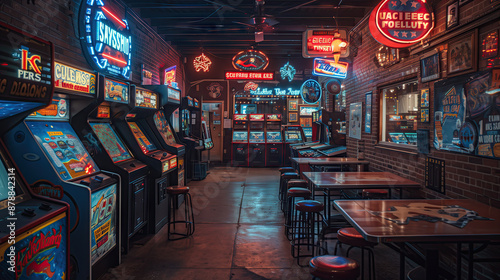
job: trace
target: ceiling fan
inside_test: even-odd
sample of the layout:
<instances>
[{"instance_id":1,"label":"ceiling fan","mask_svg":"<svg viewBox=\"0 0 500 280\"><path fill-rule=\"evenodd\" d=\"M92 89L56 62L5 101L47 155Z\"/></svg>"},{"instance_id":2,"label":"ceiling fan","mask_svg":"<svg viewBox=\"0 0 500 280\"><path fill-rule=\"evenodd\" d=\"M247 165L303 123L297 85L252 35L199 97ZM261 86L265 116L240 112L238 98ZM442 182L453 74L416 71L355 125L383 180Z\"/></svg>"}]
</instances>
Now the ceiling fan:
<instances>
[{"instance_id":1,"label":"ceiling fan","mask_svg":"<svg viewBox=\"0 0 500 280\"><path fill-rule=\"evenodd\" d=\"M279 23L278 21L273 18L273 16L264 14L264 8L265 0L255 0L255 14L251 16L248 23L242 22L233 21L233 23L244 25L254 29L255 37L255 42L262 42L264 39L264 32L271 32L274 30L274 26Z\"/></svg>"}]
</instances>

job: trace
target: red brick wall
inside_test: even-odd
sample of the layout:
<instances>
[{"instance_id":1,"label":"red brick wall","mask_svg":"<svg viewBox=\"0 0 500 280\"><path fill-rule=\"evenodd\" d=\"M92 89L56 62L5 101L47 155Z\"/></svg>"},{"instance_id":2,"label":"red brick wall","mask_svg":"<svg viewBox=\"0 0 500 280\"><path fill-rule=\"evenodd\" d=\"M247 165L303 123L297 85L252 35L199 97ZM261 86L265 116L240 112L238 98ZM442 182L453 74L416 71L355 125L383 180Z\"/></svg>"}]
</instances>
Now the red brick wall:
<instances>
[{"instance_id":1,"label":"red brick wall","mask_svg":"<svg viewBox=\"0 0 500 280\"><path fill-rule=\"evenodd\" d=\"M52 42L55 47L55 59L60 62L85 69L91 70L82 53L78 32L78 20L80 1L53 0L43 1L35 1L35 5L25 3L28 1L10 0L4 0L0 5L0 20L8 24L44 39ZM184 94L184 84L183 65L180 54L164 41L129 8L127 16L133 36L132 55L132 83L141 84L141 64L144 64L146 69L153 73L153 84L160 84L160 69L177 65L177 81ZM114 2L113 5L124 5L120 2Z\"/></svg>"}]
</instances>

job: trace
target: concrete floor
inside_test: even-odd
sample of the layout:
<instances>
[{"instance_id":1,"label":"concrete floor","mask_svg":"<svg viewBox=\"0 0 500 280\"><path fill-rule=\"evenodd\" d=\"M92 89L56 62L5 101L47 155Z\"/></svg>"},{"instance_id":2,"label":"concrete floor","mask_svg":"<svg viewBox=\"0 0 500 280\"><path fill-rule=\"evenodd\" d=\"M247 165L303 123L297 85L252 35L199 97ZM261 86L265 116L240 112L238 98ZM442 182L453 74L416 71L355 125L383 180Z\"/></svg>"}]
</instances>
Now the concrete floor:
<instances>
[{"instance_id":1,"label":"concrete floor","mask_svg":"<svg viewBox=\"0 0 500 280\"><path fill-rule=\"evenodd\" d=\"M166 226L158 234L140 238L135 242L128 255L123 256L121 265L112 269L99 280L118 279L122 280L143 279L197 279L209 280L234 279L312 279L307 268L299 267L290 255L290 244L284 235L283 223L284 219L279 205L278 192L279 174L276 168L246 168L218 167L212 169L208 177L202 181L188 183L192 195L196 226L195 234L190 238L168 242ZM377 278L385 280L398 279L398 254L386 247L379 245L375 249ZM358 259L357 250L353 249L351 258ZM334 241L329 242L330 253L333 254Z\"/></svg>"}]
</instances>

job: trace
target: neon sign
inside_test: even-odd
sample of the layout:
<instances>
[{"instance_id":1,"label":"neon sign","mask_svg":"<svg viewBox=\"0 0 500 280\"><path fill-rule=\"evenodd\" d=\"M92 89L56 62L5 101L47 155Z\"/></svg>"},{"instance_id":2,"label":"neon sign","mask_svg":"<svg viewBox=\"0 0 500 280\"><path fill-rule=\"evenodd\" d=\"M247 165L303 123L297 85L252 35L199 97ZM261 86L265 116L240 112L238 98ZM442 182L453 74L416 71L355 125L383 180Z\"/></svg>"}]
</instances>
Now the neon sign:
<instances>
[{"instance_id":1,"label":"neon sign","mask_svg":"<svg viewBox=\"0 0 500 280\"><path fill-rule=\"evenodd\" d=\"M168 85L172 86L173 85L171 84L176 82L176 66L172 66L164 70L164 85Z\"/></svg>"},{"instance_id":2,"label":"neon sign","mask_svg":"<svg viewBox=\"0 0 500 280\"><path fill-rule=\"evenodd\" d=\"M265 89L258 88L255 90L250 90L250 94L253 95L264 95L283 96L288 96L286 95L296 96L300 95L300 91L298 90L292 90L292 88L284 89L277 88L271 89L263 88Z\"/></svg>"},{"instance_id":3,"label":"neon sign","mask_svg":"<svg viewBox=\"0 0 500 280\"><path fill-rule=\"evenodd\" d=\"M272 72L226 72L224 77L228 80L274 80L274 73Z\"/></svg>"},{"instance_id":4,"label":"neon sign","mask_svg":"<svg viewBox=\"0 0 500 280\"><path fill-rule=\"evenodd\" d=\"M82 20L80 23L80 33L82 38L82 46L83 52L92 68L102 72L122 78L130 79L131 71L132 42L130 28L126 19L121 19L113 8L104 4L103 0L96 0L94 1L84 1L81 8Z\"/></svg>"},{"instance_id":5,"label":"neon sign","mask_svg":"<svg viewBox=\"0 0 500 280\"><path fill-rule=\"evenodd\" d=\"M290 83L292 81L296 73L296 71L294 67L289 64L289 62L287 62L284 66L280 68L281 77L283 80L288 79Z\"/></svg>"},{"instance_id":6,"label":"neon sign","mask_svg":"<svg viewBox=\"0 0 500 280\"><path fill-rule=\"evenodd\" d=\"M197 57L193 60L193 64L197 73L203 70L203 72L209 72L210 65L212 64L211 60L206 56L202 53L201 55Z\"/></svg>"},{"instance_id":7,"label":"neon sign","mask_svg":"<svg viewBox=\"0 0 500 280\"><path fill-rule=\"evenodd\" d=\"M347 44L343 44L340 48L336 49L337 44L333 41L340 40L347 43L347 33L345 29L307 29L303 34L303 42L302 53L304 58L321 57L334 57L334 51L340 52L340 57L344 58L349 56L349 49L347 48Z\"/></svg>"},{"instance_id":8,"label":"neon sign","mask_svg":"<svg viewBox=\"0 0 500 280\"><path fill-rule=\"evenodd\" d=\"M347 75L348 63L342 62L335 63L335 61L326 59L317 58L314 60L313 75L322 76L345 79Z\"/></svg>"},{"instance_id":9,"label":"neon sign","mask_svg":"<svg viewBox=\"0 0 500 280\"><path fill-rule=\"evenodd\" d=\"M434 17L427 5L425 0L403 0L397 1L383 0L377 6L370 15L369 24L370 31L373 37L380 43L386 46L394 48L403 48L414 44L420 41L429 35L434 26Z\"/></svg>"},{"instance_id":10,"label":"neon sign","mask_svg":"<svg viewBox=\"0 0 500 280\"><path fill-rule=\"evenodd\" d=\"M322 91L320 84L315 80L311 79L309 79L302 84L300 91L301 96L304 102L309 103L307 104L312 104L316 103L321 99Z\"/></svg>"},{"instance_id":11,"label":"neon sign","mask_svg":"<svg viewBox=\"0 0 500 280\"><path fill-rule=\"evenodd\" d=\"M96 77L94 74L71 67L57 62L55 62L54 66L55 82L54 84L56 88L63 89L89 94L96 94Z\"/></svg>"},{"instance_id":12,"label":"neon sign","mask_svg":"<svg viewBox=\"0 0 500 280\"><path fill-rule=\"evenodd\" d=\"M269 59L263 52L254 50L245 50L247 51L242 51L237 54L233 57L232 62L234 68L240 70L251 71L265 70L269 63Z\"/></svg>"}]
</instances>

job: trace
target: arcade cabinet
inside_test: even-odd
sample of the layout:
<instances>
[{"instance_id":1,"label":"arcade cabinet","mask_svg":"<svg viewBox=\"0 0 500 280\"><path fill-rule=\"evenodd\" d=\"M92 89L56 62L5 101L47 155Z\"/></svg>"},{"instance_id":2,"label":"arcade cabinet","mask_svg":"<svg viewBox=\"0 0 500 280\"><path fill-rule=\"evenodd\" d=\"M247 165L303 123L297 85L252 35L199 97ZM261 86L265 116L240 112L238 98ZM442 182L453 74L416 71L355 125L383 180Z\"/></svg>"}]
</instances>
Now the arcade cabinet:
<instances>
[{"instance_id":1,"label":"arcade cabinet","mask_svg":"<svg viewBox=\"0 0 500 280\"><path fill-rule=\"evenodd\" d=\"M330 130L331 134L330 143L332 147L320 150L318 151L323 155L328 157L335 156L344 156L347 151L346 145L345 122L345 112L335 112L330 113L331 117L331 126L329 121L327 122L328 126L332 129ZM325 122L323 119L323 123Z\"/></svg>"},{"instance_id":2,"label":"arcade cabinet","mask_svg":"<svg viewBox=\"0 0 500 280\"><path fill-rule=\"evenodd\" d=\"M285 145L284 150L284 160L285 166L290 166L291 163L290 158L292 154L291 151L291 145L296 144L303 144L304 142L305 137L301 126L299 125L283 125L282 127L284 138Z\"/></svg>"},{"instance_id":3,"label":"arcade cabinet","mask_svg":"<svg viewBox=\"0 0 500 280\"><path fill-rule=\"evenodd\" d=\"M160 144L149 127L148 123L148 119L153 119L155 114L158 110L159 98L157 93L140 87L131 86L130 105L129 110L124 120L115 120L115 127L136 158L148 165L150 169L149 181L148 185L150 188L146 192L148 195L147 199L148 211L148 231L151 233L156 233L168 222L168 199L166 190L168 186L178 184L171 177L171 173L176 170L177 164L177 160L176 156L162 149Z\"/></svg>"},{"instance_id":4,"label":"arcade cabinet","mask_svg":"<svg viewBox=\"0 0 500 280\"><path fill-rule=\"evenodd\" d=\"M149 169L147 165L135 158L113 127L115 122L124 121L130 104L129 84L106 78L100 74L98 81L97 99L81 101L80 106L84 108L71 119L71 123L81 139L87 139L84 143L91 156L101 167L120 175L121 179L121 232L122 250L124 254L128 253L130 245L130 239L146 225L147 219L147 206L146 201L148 186L148 177Z\"/></svg>"},{"instance_id":5,"label":"arcade cabinet","mask_svg":"<svg viewBox=\"0 0 500 280\"><path fill-rule=\"evenodd\" d=\"M249 166L257 166L264 167L266 162L265 153L265 114L249 114L249 140L248 138L249 146L248 151L249 157L248 162Z\"/></svg>"},{"instance_id":6,"label":"arcade cabinet","mask_svg":"<svg viewBox=\"0 0 500 280\"><path fill-rule=\"evenodd\" d=\"M201 166L201 152L204 148L199 129L201 116L201 106L199 103L195 107L194 99L188 96L183 98L179 110L179 117L177 118L179 130L178 135L179 139L186 149L185 160L186 183L194 179L194 172L195 166ZM175 122L174 118L175 112L172 115L172 122ZM194 115L194 120L190 119Z\"/></svg>"},{"instance_id":7,"label":"arcade cabinet","mask_svg":"<svg viewBox=\"0 0 500 280\"><path fill-rule=\"evenodd\" d=\"M2 84L0 103L0 174L0 279L10 280L19 279L33 279L37 277L41 279L64 279L70 274L69 243L69 205L59 200L40 196L33 193L51 193L53 198L58 198L62 195L61 190L48 181L40 182L30 188L27 182L14 162L3 141L4 134L23 120L30 113L51 103L53 92L51 80L53 47L51 43L32 36L6 25L0 22L0 38L3 50L0 56L0 80ZM22 56L15 58L12 53L21 53L25 50L29 51L26 55L40 55L39 65L41 81L30 80L18 75L22 64ZM22 97L14 92L14 85L21 85L27 88L39 88L44 94L31 96L27 95ZM34 68L25 72L35 75ZM22 150L11 150L11 153L22 153ZM5 42L6 38L11 38L11 42ZM11 45L13 41L18 42L15 46Z\"/></svg>"},{"instance_id":8,"label":"arcade cabinet","mask_svg":"<svg viewBox=\"0 0 500 280\"><path fill-rule=\"evenodd\" d=\"M62 199L70 205L70 251L72 259L72 267L77 279L96 279L110 268L119 264L121 256L120 233L120 195L119 176L115 173L101 170L92 158L70 123L71 118L82 108L80 104L87 104L89 99L95 99L95 85L94 92L84 93L57 88L51 104L44 109L35 112L5 135L5 141L10 151L16 151L13 155L14 159L30 184L36 184L45 180L51 181L62 194ZM88 142L87 146L98 148L96 139L89 137L83 140Z\"/></svg>"},{"instance_id":9,"label":"arcade cabinet","mask_svg":"<svg viewBox=\"0 0 500 280\"><path fill-rule=\"evenodd\" d=\"M235 114L233 117L233 125L232 148L232 166L248 166L248 115L244 114Z\"/></svg>"},{"instance_id":10,"label":"arcade cabinet","mask_svg":"<svg viewBox=\"0 0 500 280\"><path fill-rule=\"evenodd\" d=\"M283 142L281 134L281 114L267 114L266 117L266 166L282 166L283 160Z\"/></svg>"}]
</instances>

